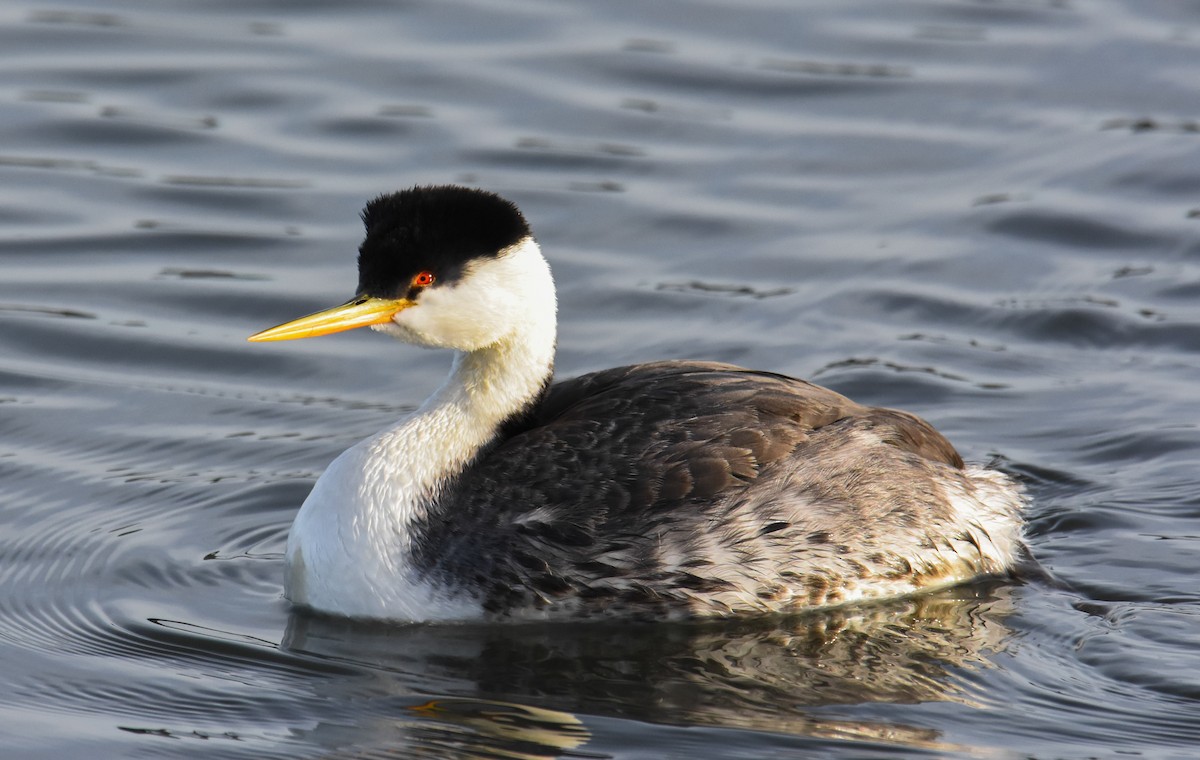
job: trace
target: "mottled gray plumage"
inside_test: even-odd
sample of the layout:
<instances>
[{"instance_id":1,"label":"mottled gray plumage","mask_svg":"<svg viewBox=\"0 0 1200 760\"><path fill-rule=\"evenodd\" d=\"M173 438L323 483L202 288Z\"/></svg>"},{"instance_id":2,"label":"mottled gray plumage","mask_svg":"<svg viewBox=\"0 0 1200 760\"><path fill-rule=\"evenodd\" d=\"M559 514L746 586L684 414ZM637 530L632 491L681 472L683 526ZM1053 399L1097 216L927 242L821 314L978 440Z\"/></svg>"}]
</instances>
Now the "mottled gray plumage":
<instances>
[{"instance_id":1,"label":"mottled gray plumage","mask_svg":"<svg viewBox=\"0 0 1200 760\"><path fill-rule=\"evenodd\" d=\"M878 595L870 586L922 587L946 582L947 567L911 559L938 555L941 548L979 559L972 575L1002 571L976 545L987 538L985 525L963 525L948 489L972 497L978 489L952 445L924 421L905 412L862 406L830 390L793 378L716 363L661 362L610 369L555 384L439 493L413 531L415 563L435 582L484 594L483 606L492 616L521 615L542 608L553 614L664 617L799 609Z\"/></svg>"}]
</instances>

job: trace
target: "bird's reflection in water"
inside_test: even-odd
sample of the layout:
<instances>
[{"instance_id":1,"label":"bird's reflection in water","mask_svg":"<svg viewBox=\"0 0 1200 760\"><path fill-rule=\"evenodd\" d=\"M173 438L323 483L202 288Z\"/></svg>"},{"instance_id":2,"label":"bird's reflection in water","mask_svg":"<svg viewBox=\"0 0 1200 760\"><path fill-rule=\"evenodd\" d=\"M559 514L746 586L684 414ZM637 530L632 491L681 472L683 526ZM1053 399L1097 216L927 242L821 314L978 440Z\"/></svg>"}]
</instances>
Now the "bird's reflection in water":
<instances>
[{"instance_id":1,"label":"bird's reflection in water","mask_svg":"<svg viewBox=\"0 0 1200 760\"><path fill-rule=\"evenodd\" d=\"M592 735L574 714L513 703L448 697L413 706L409 710L427 719L427 724L416 729L414 733L425 737L428 744L457 749L459 756L487 758L512 758L516 760L531 760L575 755L571 751L584 745Z\"/></svg>"},{"instance_id":2,"label":"bird's reflection in water","mask_svg":"<svg viewBox=\"0 0 1200 760\"><path fill-rule=\"evenodd\" d=\"M1002 621L1011 609L1012 586L977 584L890 603L828 611L795 618L695 624L577 624L486 626L386 626L293 615L284 643L289 649L353 666L358 675L335 677L312 684L333 711L305 737L329 749L404 752L406 756L531 758L604 755L587 745L589 715L665 724L741 728L828 739L857 739L926 748L947 748L935 730L882 719L852 720L812 708L870 703L909 704L934 701L970 702L961 674L988 665L988 655L1002 650L1010 634Z\"/></svg>"}]
</instances>

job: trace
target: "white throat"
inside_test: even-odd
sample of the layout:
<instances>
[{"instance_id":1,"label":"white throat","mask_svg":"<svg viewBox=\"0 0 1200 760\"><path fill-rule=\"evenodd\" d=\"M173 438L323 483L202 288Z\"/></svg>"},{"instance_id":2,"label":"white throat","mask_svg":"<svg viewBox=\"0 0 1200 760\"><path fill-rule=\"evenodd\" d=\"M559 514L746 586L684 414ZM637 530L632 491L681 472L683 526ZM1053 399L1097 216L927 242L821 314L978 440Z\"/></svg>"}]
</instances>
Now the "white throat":
<instances>
[{"instance_id":1,"label":"white throat","mask_svg":"<svg viewBox=\"0 0 1200 760\"><path fill-rule=\"evenodd\" d=\"M386 325L383 330L410 342L460 348L446 382L411 415L339 455L319 479L294 521L287 548L286 594L295 603L334 614L410 621L471 619L481 615L477 600L457 597L420 579L412 566L410 525L438 500L442 488L494 438L501 424L537 397L552 371L556 332L554 288L549 269L531 237L494 259L483 262L456 286L423 294L418 305L397 315L397 325Z\"/></svg>"}]
</instances>

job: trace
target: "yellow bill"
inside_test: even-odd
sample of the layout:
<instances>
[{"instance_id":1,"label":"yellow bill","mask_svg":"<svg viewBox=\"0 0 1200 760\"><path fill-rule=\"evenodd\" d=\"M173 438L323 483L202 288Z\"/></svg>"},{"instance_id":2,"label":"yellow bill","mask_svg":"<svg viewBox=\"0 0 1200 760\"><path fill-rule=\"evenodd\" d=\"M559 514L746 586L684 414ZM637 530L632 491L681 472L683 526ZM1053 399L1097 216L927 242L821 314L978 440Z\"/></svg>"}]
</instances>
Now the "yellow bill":
<instances>
[{"instance_id":1,"label":"yellow bill","mask_svg":"<svg viewBox=\"0 0 1200 760\"><path fill-rule=\"evenodd\" d=\"M388 323L395 314L416 304L407 299L387 299L365 296L358 296L342 305L315 313L268 329L250 336L248 340L254 342L289 340L319 336L376 324Z\"/></svg>"}]
</instances>

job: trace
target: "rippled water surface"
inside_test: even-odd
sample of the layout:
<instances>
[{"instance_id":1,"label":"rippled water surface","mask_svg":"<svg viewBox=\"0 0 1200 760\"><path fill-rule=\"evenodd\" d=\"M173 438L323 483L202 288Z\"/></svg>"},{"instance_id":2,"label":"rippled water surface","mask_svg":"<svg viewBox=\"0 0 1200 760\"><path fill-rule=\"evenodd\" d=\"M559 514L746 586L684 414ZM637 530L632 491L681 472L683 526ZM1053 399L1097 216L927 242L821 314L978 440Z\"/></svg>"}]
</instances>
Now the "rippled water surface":
<instances>
[{"instance_id":1,"label":"rippled water surface","mask_svg":"<svg viewBox=\"0 0 1200 760\"><path fill-rule=\"evenodd\" d=\"M0 686L0 744L4 758L123 757L733 758L970 756L991 758L1194 757L1200 741L1200 373L1200 4L1175 0L757 0L563 3L539 0L17 2L0 7ZM417 183L453 181L486 187L516 199L532 222L561 284L560 377L627 362L671 357L722 360L808 377L872 404L904 407L928 417L972 460L993 461L1029 484L1031 546L1049 576L794 620L707 626L375 627L295 616L281 598L282 550L294 511L331 457L419 402L445 374L449 357L361 334L269 346L245 344L246 334L352 295L359 208L371 195Z\"/></svg>"}]
</instances>

